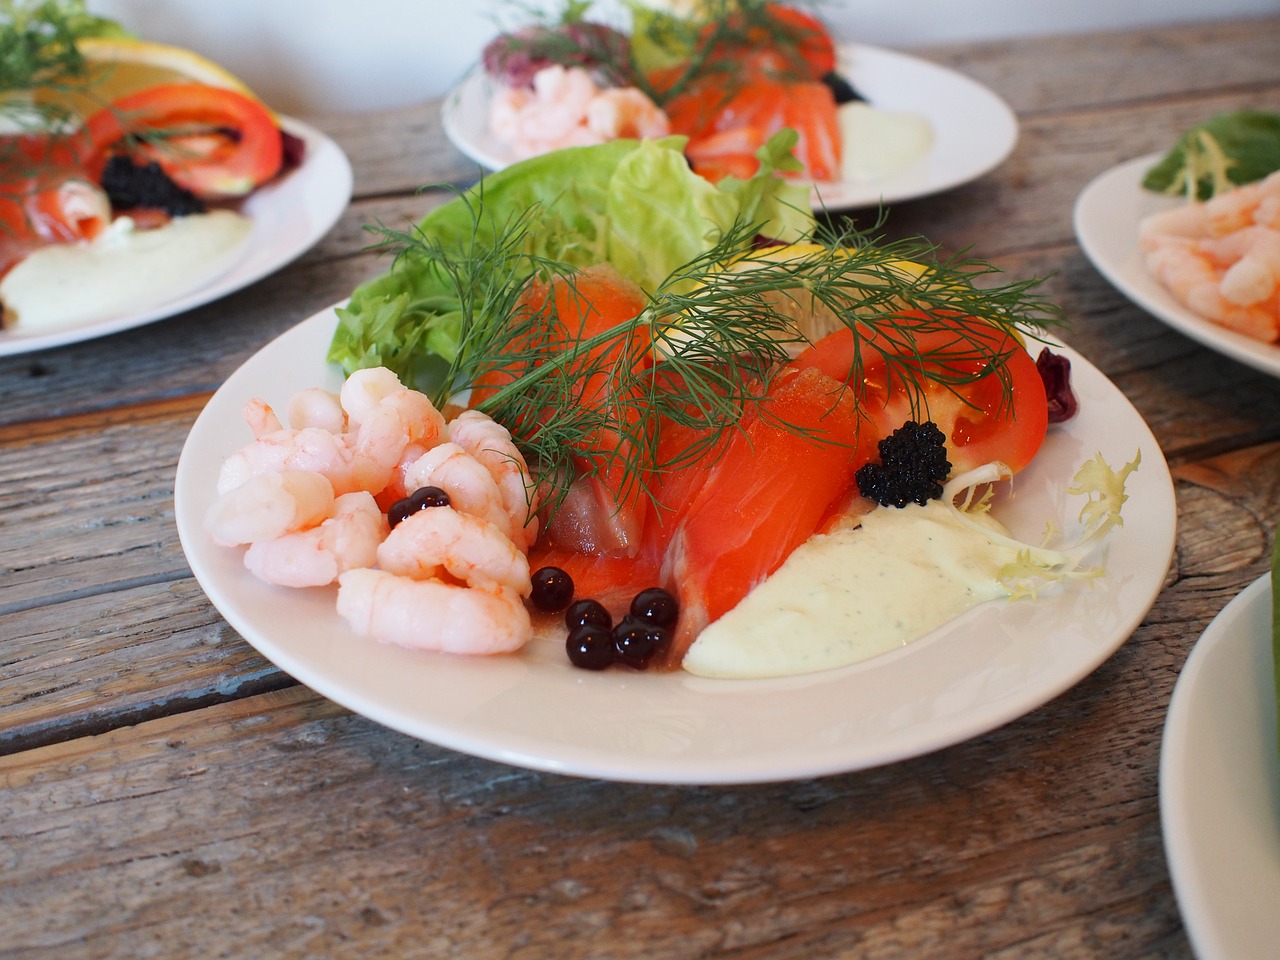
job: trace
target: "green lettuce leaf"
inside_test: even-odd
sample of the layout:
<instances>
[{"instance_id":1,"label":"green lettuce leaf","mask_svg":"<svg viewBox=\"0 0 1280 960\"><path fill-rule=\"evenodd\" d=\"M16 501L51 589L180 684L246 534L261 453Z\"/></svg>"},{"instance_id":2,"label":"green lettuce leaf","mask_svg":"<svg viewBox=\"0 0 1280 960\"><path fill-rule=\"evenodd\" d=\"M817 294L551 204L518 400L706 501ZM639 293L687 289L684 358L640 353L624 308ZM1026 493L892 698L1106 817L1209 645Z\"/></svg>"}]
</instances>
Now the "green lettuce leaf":
<instances>
[{"instance_id":1,"label":"green lettuce leaf","mask_svg":"<svg viewBox=\"0 0 1280 960\"><path fill-rule=\"evenodd\" d=\"M1170 152L1148 171L1143 180L1144 189L1205 200L1232 187L1262 179L1280 168L1280 114L1246 110L1218 115L1184 133Z\"/></svg>"}]
</instances>

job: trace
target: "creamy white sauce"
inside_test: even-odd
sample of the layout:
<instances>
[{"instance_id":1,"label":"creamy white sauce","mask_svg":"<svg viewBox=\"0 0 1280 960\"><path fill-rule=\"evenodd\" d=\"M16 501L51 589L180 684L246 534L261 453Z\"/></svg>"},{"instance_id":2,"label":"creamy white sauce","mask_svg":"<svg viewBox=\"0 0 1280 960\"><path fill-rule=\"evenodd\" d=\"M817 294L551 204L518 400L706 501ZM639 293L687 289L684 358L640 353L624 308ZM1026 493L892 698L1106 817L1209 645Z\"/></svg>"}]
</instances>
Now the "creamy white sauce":
<instances>
[{"instance_id":1,"label":"creamy white sauce","mask_svg":"<svg viewBox=\"0 0 1280 960\"><path fill-rule=\"evenodd\" d=\"M155 306L205 286L227 270L245 250L253 226L249 218L228 210L218 210L177 218L157 229L137 231L129 217L118 217L106 231L92 241L47 246L30 253L0 280L0 304L5 328L26 332L36 332L95 322Z\"/></svg>"},{"instance_id":2,"label":"creamy white sauce","mask_svg":"<svg viewBox=\"0 0 1280 960\"><path fill-rule=\"evenodd\" d=\"M980 524L987 522L1001 535L991 518L972 514L969 524L938 500L924 507L877 508L865 516L860 527L812 537L794 551L783 565L724 616L704 629L684 658L683 668L699 676L733 679L789 676L832 669L865 660L916 640L974 606L1009 594L999 581L1000 569L1017 558L1016 546L985 537Z\"/></svg>"},{"instance_id":3,"label":"creamy white sauce","mask_svg":"<svg viewBox=\"0 0 1280 960\"><path fill-rule=\"evenodd\" d=\"M842 180L857 183L882 179L905 170L928 153L933 146L934 138L932 126L924 116L908 112L880 110L862 102L854 101L839 106L837 113L842 143Z\"/></svg>"}]
</instances>

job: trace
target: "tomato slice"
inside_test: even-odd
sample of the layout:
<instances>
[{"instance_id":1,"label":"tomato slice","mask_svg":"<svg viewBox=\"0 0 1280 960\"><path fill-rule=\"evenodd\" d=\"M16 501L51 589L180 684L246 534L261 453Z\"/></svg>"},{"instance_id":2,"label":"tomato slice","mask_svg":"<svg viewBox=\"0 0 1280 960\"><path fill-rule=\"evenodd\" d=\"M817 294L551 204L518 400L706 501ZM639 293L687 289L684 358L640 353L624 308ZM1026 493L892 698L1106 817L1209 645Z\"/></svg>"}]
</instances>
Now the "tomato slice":
<instances>
[{"instance_id":1,"label":"tomato slice","mask_svg":"<svg viewBox=\"0 0 1280 960\"><path fill-rule=\"evenodd\" d=\"M1015 472L1028 466L1043 442L1048 427L1048 405L1043 382L1030 355L1012 335L980 318L936 313L931 316L917 311L900 318L917 324L878 334L865 328L857 343L850 328L835 331L802 353L794 363L814 367L849 383L855 368L855 350L861 353L862 383L856 386L873 399L863 404L866 414L874 421L881 436L886 436L908 419L931 419L947 437L948 457L956 474L995 460L1003 461ZM904 377L924 385L919 392L907 388Z\"/></svg>"},{"instance_id":2,"label":"tomato slice","mask_svg":"<svg viewBox=\"0 0 1280 960\"><path fill-rule=\"evenodd\" d=\"M85 125L88 142L88 167L96 180L113 152L125 152L141 161L155 161L175 183L206 199L226 199L244 196L276 175L283 165L283 137L273 117L262 103L237 91L199 84L163 84L124 97L90 116Z\"/></svg>"}]
</instances>

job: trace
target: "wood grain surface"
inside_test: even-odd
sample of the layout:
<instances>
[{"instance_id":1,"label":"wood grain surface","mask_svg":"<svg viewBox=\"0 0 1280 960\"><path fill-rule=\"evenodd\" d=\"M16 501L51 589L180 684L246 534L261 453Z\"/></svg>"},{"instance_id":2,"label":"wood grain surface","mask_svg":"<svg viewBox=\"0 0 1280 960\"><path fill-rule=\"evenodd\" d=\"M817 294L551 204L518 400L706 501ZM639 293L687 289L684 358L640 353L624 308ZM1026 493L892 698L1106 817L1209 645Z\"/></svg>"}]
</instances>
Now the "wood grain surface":
<instances>
[{"instance_id":1,"label":"wood grain surface","mask_svg":"<svg viewBox=\"0 0 1280 960\"><path fill-rule=\"evenodd\" d=\"M1129 32L955 45L918 52L992 86L1018 112L1022 137L1005 165L966 187L892 208L885 231L989 259L1015 279L1039 276L1073 321L1065 337L1120 387L1150 424L1174 472L1178 504L1177 553L1155 607L1118 652L1068 693L990 734L912 761L823 779L739 787L646 786L572 778L508 767L409 738L348 712L296 683L247 645L213 608L189 572L173 521L176 460L193 421L216 387L262 345L386 268L364 226L410 223L480 174L442 135L437 101L385 113L307 117L339 142L354 163L356 197L334 230L296 263L238 293L180 316L75 346L0 358L0 958L362 957L523 958L1190 958L1162 849L1157 789L1161 729L1176 676L1202 629L1231 598L1266 569L1280 502L1280 383L1189 341L1128 302L1092 269L1074 240L1070 211L1081 188L1115 163L1167 146L1182 129L1227 108L1280 108L1280 18Z\"/></svg>"}]
</instances>

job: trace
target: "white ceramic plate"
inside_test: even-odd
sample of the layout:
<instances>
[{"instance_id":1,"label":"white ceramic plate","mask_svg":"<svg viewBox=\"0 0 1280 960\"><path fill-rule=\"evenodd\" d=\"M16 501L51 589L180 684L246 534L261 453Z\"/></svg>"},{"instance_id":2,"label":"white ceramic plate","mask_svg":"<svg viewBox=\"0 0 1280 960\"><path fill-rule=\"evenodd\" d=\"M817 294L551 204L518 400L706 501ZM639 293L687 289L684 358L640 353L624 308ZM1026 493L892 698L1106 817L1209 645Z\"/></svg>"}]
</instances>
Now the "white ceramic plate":
<instances>
[{"instance_id":1,"label":"white ceramic plate","mask_svg":"<svg viewBox=\"0 0 1280 960\"><path fill-rule=\"evenodd\" d=\"M1015 532L1038 543L1048 518L1069 533L1075 527L1081 501L1064 493L1077 467L1100 452L1117 469L1141 451L1141 468L1131 477L1123 527L1113 532L1105 577L1049 590L1040 602L988 604L914 644L859 665L800 678L758 681L714 681L681 673L587 672L569 666L561 639L536 640L515 657L471 658L407 651L356 638L334 612L335 589L290 591L260 583L243 568L240 550L216 547L200 528L223 459L251 439L239 416L244 400L255 395L282 406L293 392L306 386L340 387L341 373L322 361L337 320L330 309L296 326L256 354L223 384L194 424L178 464L175 488L176 522L192 571L216 607L236 630L282 669L323 695L389 727L457 750L519 766L608 779L657 782L720 783L792 779L859 769L914 756L984 733L1037 707L1084 678L1118 648L1141 621L1161 587L1174 545L1175 505L1171 479L1160 449L1135 409L1097 369L1068 349L1082 413L1068 424L1054 430L1034 465L1019 477L1014 496L996 512Z\"/></svg>"},{"instance_id":2,"label":"white ceramic plate","mask_svg":"<svg viewBox=\"0 0 1280 960\"><path fill-rule=\"evenodd\" d=\"M1158 319L1209 348L1273 376L1280 376L1280 348L1242 335L1203 319L1177 302L1146 269L1138 246L1138 225L1145 216L1186 202L1146 190L1140 185L1144 175L1163 155L1155 153L1120 164L1092 180L1077 198L1074 210L1074 230L1083 251L1099 272L1125 296Z\"/></svg>"},{"instance_id":3,"label":"white ceramic plate","mask_svg":"<svg viewBox=\"0 0 1280 960\"><path fill-rule=\"evenodd\" d=\"M236 291L272 273L303 254L330 230L350 202L353 182L352 168L345 154L330 138L303 122L286 117L281 120L286 129L306 142L302 164L277 182L259 190L246 200L241 208L253 221L247 245L225 272L181 296L145 309L124 313L87 324L44 332L0 331L0 356L45 349L108 335L182 313Z\"/></svg>"},{"instance_id":4,"label":"white ceramic plate","mask_svg":"<svg viewBox=\"0 0 1280 960\"><path fill-rule=\"evenodd\" d=\"M1266 575L1249 586L1213 620L1192 651L1175 686L1164 728L1160 764L1160 803L1164 841L1175 893L1193 948L1201 960L1275 956L1280 939L1280 760L1277 756L1277 712L1272 651L1270 578Z\"/></svg>"},{"instance_id":5,"label":"white ceramic plate","mask_svg":"<svg viewBox=\"0 0 1280 960\"><path fill-rule=\"evenodd\" d=\"M974 180L998 166L1011 153L1018 136L1017 118L1007 104L994 92L963 74L912 56L872 46L849 44L840 47L840 70L867 101L881 110L914 112L928 119L936 136L932 150L913 165L892 176L865 182L826 183L814 185L813 205L833 210L888 204L934 194ZM514 162L515 156L487 130L492 83L478 66L448 95L443 106L443 123L447 136L465 154L487 169L498 170Z\"/></svg>"}]
</instances>

